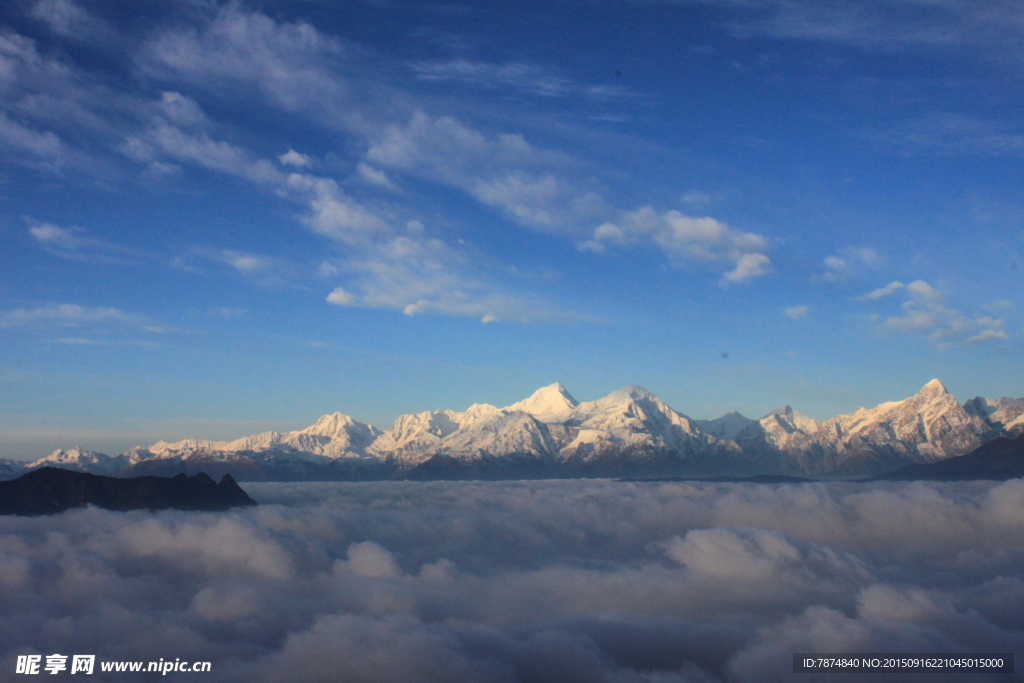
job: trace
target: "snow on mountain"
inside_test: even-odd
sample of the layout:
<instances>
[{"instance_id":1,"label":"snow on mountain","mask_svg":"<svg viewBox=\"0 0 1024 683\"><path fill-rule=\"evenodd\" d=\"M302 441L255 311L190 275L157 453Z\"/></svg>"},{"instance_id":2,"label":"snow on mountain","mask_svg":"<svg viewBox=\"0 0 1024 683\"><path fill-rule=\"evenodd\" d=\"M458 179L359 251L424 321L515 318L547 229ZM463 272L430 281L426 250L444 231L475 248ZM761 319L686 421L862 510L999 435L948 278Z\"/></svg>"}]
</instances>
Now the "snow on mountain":
<instances>
[{"instance_id":1,"label":"snow on mountain","mask_svg":"<svg viewBox=\"0 0 1024 683\"><path fill-rule=\"evenodd\" d=\"M1018 427L1024 426L1024 398L1013 399L1005 397L998 399L987 399L979 396L965 402L963 406L966 412L970 415L978 417L996 430L1005 430L1009 433L1014 434L1018 433Z\"/></svg>"},{"instance_id":2,"label":"snow on mountain","mask_svg":"<svg viewBox=\"0 0 1024 683\"><path fill-rule=\"evenodd\" d=\"M968 414L938 380L931 380L916 395L901 401L883 403L873 408L862 408L849 415L842 415L820 422L802 416L787 406L772 413L739 433L737 440L746 452L765 461L771 459L771 452L776 453L782 472L824 475L839 474L846 475L880 471L897 465L932 461L964 454L981 445L992 430L978 417Z\"/></svg>"},{"instance_id":3,"label":"snow on mountain","mask_svg":"<svg viewBox=\"0 0 1024 683\"><path fill-rule=\"evenodd\" d=\"M558 444L552 437L547 426L525 411L501 412L487 419L476 421L457 431L443 441L440 452L453 457L467 459L508 455L531 456L537 458L549 458L557 452Z\"/></svg>"},{"instance_id":4,"label":"snow on mountain","mask_svg":"<svg viewBox=\"0 0 1024 683\"><path fill-rule=\"evenodd\" d=\"M1004 430L1008 435L1017 436L1024 434L1024 414L1022 414L1004 425Z\"/></svg>"},{"instance_id":5,"label":"snow on mountain","mask_svg":"<svg viewBox=\"0 0 1024 683\"><path fill-rule=\"evenodd\" d=\"M715 439L702 433L690 419L678 413L641 387L627 387L595 401L580 404L559 383L540 389L528 398L502 409L477 404L464 413L440 412L403 416L373 444L371 452L412 464L424 462L438 455L465 461L512 456L547 462L554 465L571 457L583 462L616 454L673 450L692 455L703 452Z\"/></svg>"},{"instance_id":6,"label":"snow on mountain","mask_svg":"<svg viewBox=\"0 0 1024 683\"><path fill-rule=\"evenodd\" d=\"M642 387L627 386L595 401L581 403L572 411L569 420L582 431L599 432L607 442L641 442L671 447L679 446L691 439L703 436L693 421L672 409Z\"/></svg>"},{"instance_id":7,"label":"snow on mountain","mask_svg":"<svg viewBox=\"0 0 1024 683\"><path fill-rule=\"evenodd\" d=\"M736 411L730 411L718 418L710 420L692 420L700 430L721 440L734 440L741 431L749 425L755 422Z\"/></svg>"},{"instance_id":8,"label":"snow on mountain","mask_svg":"<svg viewBox=\"0 0 1024 683\"><path fill-rule=\"evenodd\" d=\"M125 467L126 459L122 456L112 457L102 453L86 450L79 447L74 447L69 449L59 449L44 457L26 464L28 468L35 468L45 466L50 466L102 475L113 475Z\"/></svg>"},{"instance_id":9,"label":"snow on mountain","mask_svg":"<svg viewBox=\"0 0 1024 683\"><path fill-rule=\"evenodd\" d=\"M638 475L652 476L681 472L695 474L724 474L737 473L745 468L739 446L729 441L723 441L701 431L693 420L677 412L642 387L628 386L595 401L581 403L569 413L563 424L572 440L560 448L559 457L570 467L594 470L607 476Z\"/></svg>"},{"instance_id":10,"label":"snow on mountain","mask_svg":"<svg viewBox=\"0 0 1024 683\"><path fill-rule=\"evenodd\" d=\"M215 451L228 452L281 450L330 458L366 456L366 450L382 432L374 427L354 420L348 416L337 412L320 417L313 425L302 430L282 433L270 431L230 441L218 441L190 439L171 443L160 441L143 450L161 458L179 457L193 453ZM142 455L142 450L132 449L138 455Z\"/></svg>"},{"instance_id":11,"label":"snow on mountain","mask_svg":"<svg viewBox=\"0 0 1024 683\"><path fill-rule=\"evenodd\" d=\"M385 432L340 413L324 415L308 428L290 432L266 432L230 441L186 440L133 449L115 458L77 448L56 452L27 466L48 464L102 474L173 473L177 471L230 471L247 479L364 479L412 476L628 476L674 474L778 473L829 477L879 473L911 463L928 462L964 454L1000 434L1024 432L1024 399L973 399L961 406L938 380L931 381L912 397L818 422L785 405L754 422L734 411L714 420L691 420L641 387L627 386L594 401L578 403L559 382L537 390L530 397L501 409L478 403L461 412L448 410L403 415Z\"/></svg>"},{"instance_id":12,"label":"snow on mountain","mask_svg":"<svg viewBox=\"0 0 1024 683\"><path fill-rule=\"evenodd\" d=\"M518 411L528 413L532 415L544 415L565 413L574 409L579 405L578 401L570 395L563 385L557 382L548 386L539 389L528 398L513 404L503 409L505 411Z\"/></svg>"},{"instance_id":13,"label":"snow on mountain","mask_svg":"<svg viewBox=\"0 0 1024 683\"><path fill-rule=\"evenodd\" d=\"M450 410L420 413L400 416L389 430L385 431L377 438L369 449L370 454L385 458L391 457L408 462L420 461L441 449L445 439L460 430L467 429L476 424L503 415L502 411L488 404L474 404L465 411L459 412Z\"/></svg>"}]
</instances>

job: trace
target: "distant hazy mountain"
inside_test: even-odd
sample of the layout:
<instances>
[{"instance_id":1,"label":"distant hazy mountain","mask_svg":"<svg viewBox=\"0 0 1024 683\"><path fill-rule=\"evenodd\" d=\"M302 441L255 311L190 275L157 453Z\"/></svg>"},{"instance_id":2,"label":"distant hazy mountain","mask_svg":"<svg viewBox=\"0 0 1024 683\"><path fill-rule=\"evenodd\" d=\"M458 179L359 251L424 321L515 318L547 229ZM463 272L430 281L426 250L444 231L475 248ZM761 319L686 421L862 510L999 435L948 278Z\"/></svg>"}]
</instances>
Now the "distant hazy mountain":
<instances>
[{"instance_id":1,"label":"distant hazy mountain","mask_svg":"<svg viewBox=\"0 0 1024 683\"><path fill-rule=\"evenodd\" d=\"M721 417L711 420L694 420L694 422L702 431L719 439L726 440L734 440L743 429L755 422L736 411L730 411Z\"/></svg>"},{"instance_id":2,"label":"distant hazy mountain","mask_svg":"<svg viewBox=\"0 0 1024 683\"><path fill-rule=\"evenodd\" d=\"M0 477L17 475L19 469L47 465L120 476L206 472L218 476L229 472L241 480L352 480L402 478L515 478L596 476L726 476L775 475L826 477L870 476L908 465L936 462L968 453L992 439L1024 432L1024 399L973 399L962 407L938 380L932 380L913 397L817 422L784 405L755 422L734 411L714 420L693 420L679 413L641 387L628 386L595 401L580 403L560 384L552 384L505 408L478 403L461 412L447 410L403 415L386 432L338 413L323 416L308 428L288 433L268 432L231 441L186 440L173 443L161 442L114 457L79 449L61 450L32 463L0 463Z\"/></svg>"},{"instance_id":3,"label":"distant hazy mountain","mask_svg":"<svg viewBox=\"0 0 1024 683\"><path fill-rule=\"evenodd\" d=\"M31 469L48 466L82 472L105 475L112 475L125 469L130 463L129 457L124 456L112 457L105 454L74 447L66 450L57 450L49 455L27 464L27 467Z\"/></svg>"}]
</instances>

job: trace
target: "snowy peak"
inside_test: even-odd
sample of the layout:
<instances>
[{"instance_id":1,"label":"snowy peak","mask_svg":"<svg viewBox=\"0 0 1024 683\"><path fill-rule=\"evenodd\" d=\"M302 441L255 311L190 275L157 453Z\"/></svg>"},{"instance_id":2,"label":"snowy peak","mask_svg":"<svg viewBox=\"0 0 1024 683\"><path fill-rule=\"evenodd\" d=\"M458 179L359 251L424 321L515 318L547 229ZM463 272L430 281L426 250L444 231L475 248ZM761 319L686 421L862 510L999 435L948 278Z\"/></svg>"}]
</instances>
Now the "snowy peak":
<instances>
[{"instance_id":1,"label":"snowy peak","mask_svg":"<svg viewBox=\"0 0 1024 683\"><path fill-rule=\"evenodd\" d=\"M170 443L160 441L144 450L160 459L186 456L197 452L290 451L332 458L365 454L365 449L382 433L372 426L357 421L340 412L321 416L313 425L302 430L289 432L265 432L229 441L191 439Z\"/></svg>"},{"instance_id":2,"label":"snowy peak","mask_svg":"<svg viewBox=\"0 0 1024 683\"><path fill-rule=\"evenodd\" d=\"M121 466L121 459L111 457L102 453L86 450L79 447L75 447L68 449L57 449L49 455L27 464L30 469L45 466L51 466L96 474L114 474Z\"/></svg>"},{"instance_id":3,"label":"snowy peak","mask_svg":"<svg viewBox=\"0 0 1024 683\"><path fill-rule=\"evenodd\" d=\"M932 404L941 403L946 404L956 401L939 379L933 379L924 385L915 396L911 398L915 406L924 407Z\"/></svg>"},{"instance_id":4,"label":"snowy peak","mask_svg":"<svg viewBox=\"0 0 1024 683\"><path fill-rule=\"evenodd\" d=\"M349 416L336 411L335 413L324 415L317 419L315 423L309 427L301 430L302 433L320 436L336 437L342 434L347 434L349 429L354 426L359 424Z\"/></svg>"},{"instance_id":5,"label":"snowy peak","mask_svg":"<svg viewBox=\"0 0 1024 683\"><path fill-rule=\"evenodd\" d=\"M564 386L557 382L548 386L538 389L528 398L505 408L502 410L523 412L533 415L544 415L562 413L570 411L578 406L579 402L567 392Z\"/></svg>"},{"instance_id":6,"label":"snowy peak","mask_svg":"<svg viewBox=\"0 0 1024 683\"><path fill-rule=\"evenodd\" d=\"M789 434L795 433L806 434L811 434L819 430L820 422L804 415L795 410L788 404L768 414L759 421L763 427L770 432L779 431Z\"/></svg>"},{"instance_id":7,"label":"snowy peak","mask_svg":"<svg viewBox=\"0 0 1024 683\"><path fill-rule=\"evenodd\" d=\"M674 410L644 388L630 385L613 392L597 400L579 404L570 414L570 423L578 427L579 432L573 445L584 440L588 443L607 441L613 443L645 443L652 446L678 447L692 440L704 442L708 437L704 435L692 420Z\"/></svg>"},{"instance_id":8,"label":"snowy peak","mask_svg":"<svg viewBox=\"0 0 1024 683\"><path fill-rule=\"evenodd\" d=\"M620 389L612 392L597 402L617 403L631 401L640 401L645 400L661 402L656 396L641 386L633 385L628 385Z\"/></svg>"},{"instance_id":9,"label":"snowy peak","mask_svg":"<svg viewBox=\"0 0 1024 683\"><path fill-rule=\"evenodd\" d=\"M735 440L738 434L749 425L755 422L736 411L730 411L718 418L711 420L693 420L700 430L721 440Z\"/></svg>"},{"instance_id":10,"label":"snowy peak","mask_svg":"<svg viewBox=\"0 0 1024 683\"><path fill-rule=\"evenodd\" d=\"M966 453L996 436L1024 433L1024 399L972 399L961 406L939 380L931 380L912 396L818 422L785 405L754 422L734 410L714 420L690 420L641 386L629 385L596 400L580 403L558 382L537 390L529 397L503 409L487 404L475 404L463 411L441 410L400 416L385 433L339 412L321 416L308 428L289 432L266 432L229 441L187 440L133 449L115 458L78 448L59 450L26 466L51 465L101 474L120 474L137 466L174 468L189 462L247 463L250 468L270 467L263 476L301 477L317 472L330 478L346 476L344 472L384 473L390 478L423 466L431 472L457 464L483 468L474 474L517 473L515 462L549 475L560 472L628 472L660 461L666 468L679 467L720 474L729 471L834 476L871 474L915 462L929 462Z\"/></svg>"}]
</instances>

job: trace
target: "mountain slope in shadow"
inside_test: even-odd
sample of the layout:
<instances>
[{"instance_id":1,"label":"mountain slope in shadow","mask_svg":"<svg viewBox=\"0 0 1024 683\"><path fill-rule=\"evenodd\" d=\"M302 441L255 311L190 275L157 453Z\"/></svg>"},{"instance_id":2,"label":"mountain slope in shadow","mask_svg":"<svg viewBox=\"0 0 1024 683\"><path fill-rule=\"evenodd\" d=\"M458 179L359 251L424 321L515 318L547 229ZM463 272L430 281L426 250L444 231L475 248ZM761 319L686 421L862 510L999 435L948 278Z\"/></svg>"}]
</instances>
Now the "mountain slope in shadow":
<instances>
[{"instance_id":1,"label":"mountain slope in shadow","mask_svg":"<svg viewBox=\"0 0 1024 683\"><path fill-rule=\"evenodd\" d=\"M897 481L918 480L941 481L993 480L1000 481L1024 477L1024 435L1013 438L999 437L981 446L968 454L933 463L911 465L880 475L869 478L864 481Z\"/></svg>"},{"instance_id":2,"label":"mountain slope in shadow","mask_svg":"<svg viewBox=\"0 0 1024 683\"><path fill-rule=\"evenodd\" d=\"M167 508L214 511L256 504L238 485L230 475L226 473L219 483L204 473L189 476L182 474L172 477L143 476L125 479L91 474L52 467L42 467L13 480L0 482L0 514L29 515L55 514L71 508L93 505L115 511L142 509L158 510Z\"/></svg>"}]
</instances>

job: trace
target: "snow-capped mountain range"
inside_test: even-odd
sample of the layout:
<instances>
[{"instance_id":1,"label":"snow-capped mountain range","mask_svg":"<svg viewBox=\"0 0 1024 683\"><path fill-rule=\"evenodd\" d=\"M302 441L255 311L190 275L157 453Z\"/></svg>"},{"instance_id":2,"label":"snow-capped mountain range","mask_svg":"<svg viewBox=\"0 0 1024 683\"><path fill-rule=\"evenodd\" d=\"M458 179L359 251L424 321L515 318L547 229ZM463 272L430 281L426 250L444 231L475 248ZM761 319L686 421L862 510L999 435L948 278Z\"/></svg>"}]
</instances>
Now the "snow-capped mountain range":
<instances>
[{"instance_id":1,"label":"snow-capped mountain range","mask_svg":"<svg viewBox=\"0 0 1024 683\"><path fill-rule=\"evenodd\" d=\"M402 415L386 432L338 413L323 416L307 429L290 432L267 432L230 441L187 440L135 448L116 457L77 448L60 450L33 462L0 462L0 478L9 478L36 467L46 465L119 476L204 471L216 476L228 471L238 479L333 480L401 478L514 478L590 476L698 476L776 474L839 477L879 474L909 464L933 462L965 454L994 438L1024 433L1024 399L971 399L962 405L935 379L911 397L818 422L784 406L755 421L733 411L715 420L694 420L682 415L639 386L627 386L597 400L580 403L558 382L540 389L526 399L503 408L478 403L461 412L448 410Z\"/></svg>"}]
</instances>

